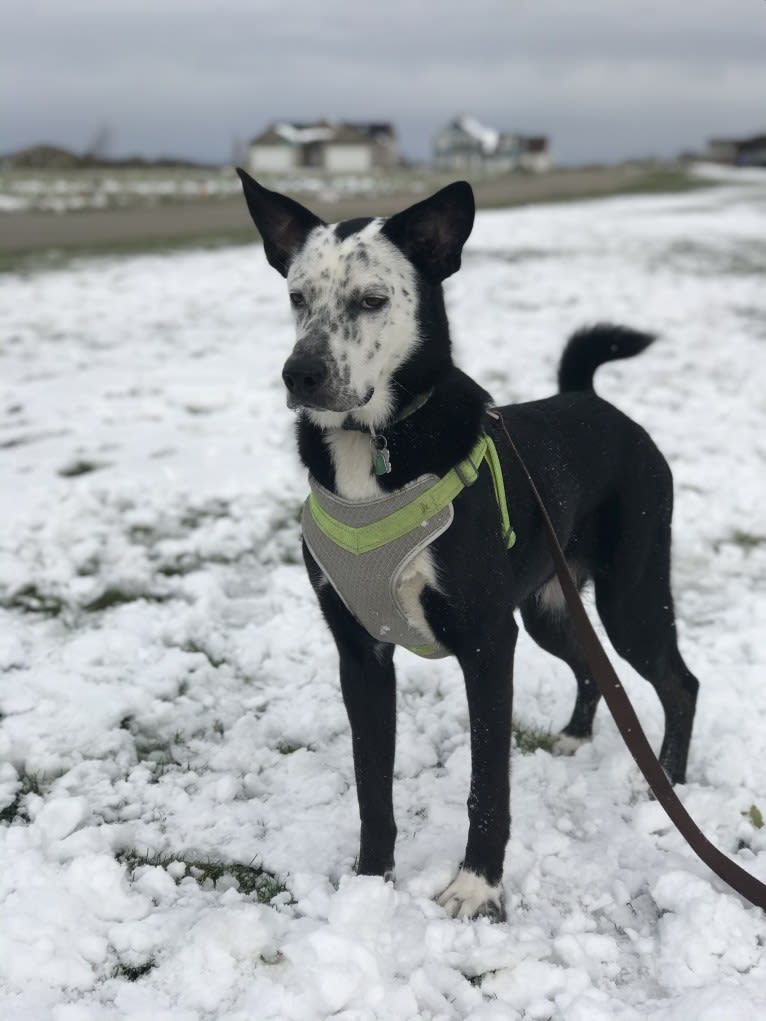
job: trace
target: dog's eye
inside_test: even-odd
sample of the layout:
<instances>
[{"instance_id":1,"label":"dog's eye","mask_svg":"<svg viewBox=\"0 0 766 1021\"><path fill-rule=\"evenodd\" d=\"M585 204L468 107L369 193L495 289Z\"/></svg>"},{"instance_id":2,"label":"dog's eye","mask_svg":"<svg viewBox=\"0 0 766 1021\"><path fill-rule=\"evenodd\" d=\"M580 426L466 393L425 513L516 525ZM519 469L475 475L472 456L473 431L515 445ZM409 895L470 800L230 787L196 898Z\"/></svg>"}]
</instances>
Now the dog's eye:
<instances>
[{"instance_id":1,"label":"dog's eye","mask_svg":"<svg viewBox=\"0 0 766 1021\"><path fill-rule=\"evenodd\" d=\"M290 293L290 299L291 303L294 308L301 308L305 307L305 300L304 296L299 292L295 291Z\"/></svg>"},{"instance_id":2,"label":"dog's eye","mask_svg":"<svg viewBox=\"0 0 766 1021\"><path fill-rule=\"evenodd\" d=\"M387 297L375 294L367 294L362 297L360 303L361 307L366 310L377 310L383 307L388 301Z\"/></svg>"}]
</instances>

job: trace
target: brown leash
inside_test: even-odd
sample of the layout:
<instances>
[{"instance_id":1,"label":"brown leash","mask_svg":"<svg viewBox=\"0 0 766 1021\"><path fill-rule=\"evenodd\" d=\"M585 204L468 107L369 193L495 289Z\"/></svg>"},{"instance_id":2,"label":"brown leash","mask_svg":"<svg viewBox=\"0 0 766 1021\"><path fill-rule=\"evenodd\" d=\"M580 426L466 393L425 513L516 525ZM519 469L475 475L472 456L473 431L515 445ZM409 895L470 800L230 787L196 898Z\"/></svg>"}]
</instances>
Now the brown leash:
<instances>
[{"instance_id":1,"label":"brown leash","mask_svg":"<svg viewBox=\"0 0 766 1021\"><path fill-rule=\"evenodd\" d=\"M489 415L498 422L512 453L528 482L542 516L550 552L582 649L601 694L604 698L628 748L659 803L695 853L715 874L752 904L766 911L766 885L743 869L711 843L700 830L676 795L668 778L651 748L629 699L589 619L544 504L535 484L500 415L490 410Z\"/></svg>"}]
</instances>

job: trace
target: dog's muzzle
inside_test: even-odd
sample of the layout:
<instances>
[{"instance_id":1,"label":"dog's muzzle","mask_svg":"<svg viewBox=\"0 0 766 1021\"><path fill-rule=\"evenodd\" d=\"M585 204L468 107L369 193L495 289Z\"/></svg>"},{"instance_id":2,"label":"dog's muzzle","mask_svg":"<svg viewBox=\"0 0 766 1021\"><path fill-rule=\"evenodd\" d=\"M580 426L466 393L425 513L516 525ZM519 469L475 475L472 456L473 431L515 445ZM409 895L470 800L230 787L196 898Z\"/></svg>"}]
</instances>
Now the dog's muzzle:
<instances>
[{"instance_id":1,"label":"dog's muzzle","mask_svg":"<svg viewBox=\"0 0 766 1021\"><path fill-rule=\"evenodd\" d=\"M288 403L294 406L309 404L313 407L317 402L321 405L321 397L329 377L329 373L326 361L315 355L300 353L294 354L288 358L283 369L282 377L289 394Z\"/></svg>"},{"instance_id":2,"label":"dog's muzzle","mask_svg":"<svg viewBox=\"0 0 766 1021\"><path fill-rule=\"evenodd\" d=\"M314 353L294 352L288 359L283 368L282 377L288 392L287 405L291 408L301 407L322 411L348 412L365 405L372 397L374 390L370 389L364 397L337 386L335 375L326 359Z\"/></svg>"}]
</instances>

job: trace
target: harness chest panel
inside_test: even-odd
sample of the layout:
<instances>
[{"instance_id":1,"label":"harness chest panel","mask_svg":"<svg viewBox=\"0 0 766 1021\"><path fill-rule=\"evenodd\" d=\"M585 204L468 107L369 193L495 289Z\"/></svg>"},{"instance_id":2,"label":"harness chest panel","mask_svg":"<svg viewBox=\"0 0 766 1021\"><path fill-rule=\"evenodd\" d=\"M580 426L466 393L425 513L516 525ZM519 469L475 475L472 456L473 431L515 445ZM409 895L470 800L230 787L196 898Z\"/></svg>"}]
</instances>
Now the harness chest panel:
<instances>
[{"instance_id":1,"label":"harness chest panel","mask_svg":"<svg viewBox=\"0 0 766 1021\"><path fill-rule=\"evenodd\" d=\"M400 583L409 564L451 525L454 515L452 502L465 488L476 483L482 463L487 463L499 512L500 537L505 550L515 545L516 536L509 520L502 470L494 443L489 435L482 433L467 457L442 477L427 473L398 490L364 501L349 501L322 487L313 477L309 478L312 491L303 508L302 527L306 545L327 579L351 613L375 640L404 646L422 657L437 658L449 655L449 651L411 623L400 600Z\"/></svg>"},{"instance_id":2,"label":"harness chest panel","mask_svg":"<svg viewBox=\"0 0 766 1021\"><path fill-rule=\"evenodd\" d=\"M437 475L427 474L395 492L362 502L348 501L327 490L310 476L311 495L304 505L302 517L303 537L312 555L347 608L371 636L382 642L402 645L419 654L433 658L449 655L448 651L437 645L425 645L430 639L410 624L398 599L397 591L403 572L413 560L451 525L454 513L451 503L434 513L425 501L421 501L423 521L405 534L372 549L352 552L338 544L319 527L312 511L312 502L337 522L352 528L373 525L406 506L418 507L418 499L428 492L438 480Z\"/></svg>"}]
</instances>

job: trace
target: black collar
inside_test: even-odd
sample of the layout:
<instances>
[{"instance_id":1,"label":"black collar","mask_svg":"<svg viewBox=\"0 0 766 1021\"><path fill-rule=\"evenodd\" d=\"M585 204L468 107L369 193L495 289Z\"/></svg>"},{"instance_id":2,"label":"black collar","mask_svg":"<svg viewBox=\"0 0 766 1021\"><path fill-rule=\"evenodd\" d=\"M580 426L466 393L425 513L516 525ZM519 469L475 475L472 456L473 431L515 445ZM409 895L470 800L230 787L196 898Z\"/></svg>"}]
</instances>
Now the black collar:
<instances>
[{"instance_id":1,"label":"black collar","mask_svg":"<svg viewBox=\"0 0 766 1021\"><path fill-rule=\"evenodd\" d=\"M404 407L400 413L387 423L385 428L389 428L392 426L400 423L421 409L428 401L431 397L434 391L433 387L422 394L417 396L414 400ZM377 431L368 426L356 423L351 421L348 415L341 428L345 431L357 431L365 433L374 433Z\"/></svg>"}]
</instances>

